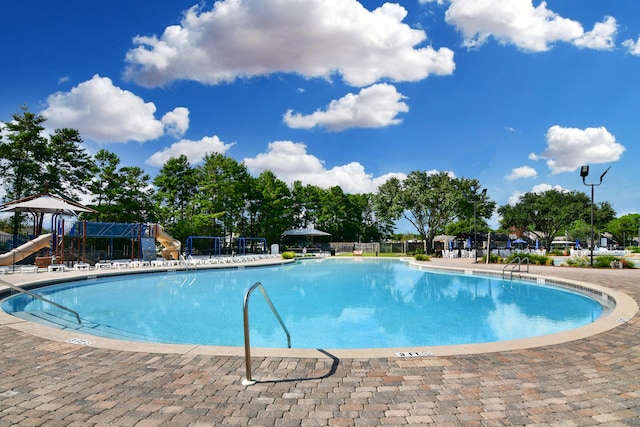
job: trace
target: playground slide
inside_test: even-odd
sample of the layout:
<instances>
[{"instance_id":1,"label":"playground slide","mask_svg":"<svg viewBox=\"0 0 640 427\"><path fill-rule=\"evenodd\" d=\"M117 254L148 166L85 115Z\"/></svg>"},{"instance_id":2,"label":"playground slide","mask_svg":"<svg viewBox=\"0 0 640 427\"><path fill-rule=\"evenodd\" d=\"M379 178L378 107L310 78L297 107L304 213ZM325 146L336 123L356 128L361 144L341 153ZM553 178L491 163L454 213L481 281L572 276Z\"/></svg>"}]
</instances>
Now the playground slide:
<instances>
[{"instance_id":1,"label":"playground slide","mask_svg":"<svg viewBox=\"0 0 640 427\"><path fill-rule=\"evenodd\" d=\"M181 246L181 242L175 239L165 231L161 225L156 224L156 229L155 238L164 248L161 253L163 258L169 260L178 260L180 252Z\"/></svg>"},{"instance_id":2,"label":"playground slide","mask_svg":"<svg viewBox=\"0 0 640 427\"><path fill-rule=\"evenodd\" d=\"M49 248L52 235L50 234L44 234L6 253L0 255L0 266L4 266L11 265L19 261L44 248Z\"/></svg>"}]
</instances>

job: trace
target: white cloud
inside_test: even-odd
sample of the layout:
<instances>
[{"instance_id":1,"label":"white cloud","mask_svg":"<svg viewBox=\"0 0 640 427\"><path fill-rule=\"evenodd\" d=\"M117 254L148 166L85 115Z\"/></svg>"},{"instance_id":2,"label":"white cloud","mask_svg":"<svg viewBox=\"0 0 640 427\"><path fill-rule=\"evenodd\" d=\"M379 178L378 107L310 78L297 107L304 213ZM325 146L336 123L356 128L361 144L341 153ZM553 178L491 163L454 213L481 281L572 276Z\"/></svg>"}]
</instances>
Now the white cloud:
<instances>
[{"instance_id":1,"label":"white cloud","mask_svg":"<svg viewBox=\"0 0 640 427\"><path fill-rule=\"evenodd\" d=\"M215 153L225 154L235 143L225 143L219 139L219 137L215 135L211 137L205 137L198 141L186 140L182 140L174 143L169 147L159 152L154 153L146 162L147 164L160 167L166 163L171 157L176 158L184 154L192 165L201 162L206 154Z\"/></svg>"},{"instance_id":2,"label":"white cloud","mask_svg":"<svg viewBox=\"0 0 640 427\"><path fill-rule=\"evenodd\" d=\"M552 185L544 183L533 186L529 192L537 194L542 194L546 192L551 190L555 190L561 192L568 192L568 190L559 185ZM509 205L513 206L520 202L520 198L526 193L515 189L509 197L507 201Z\"/></svg>"},{"instance_id":3,"label":"white cloud","mask_svg":"<svg viewBox=\"0 0 640 427\"><path fill-rule=\"evenodd\" d=\"M528 157L534 160L545 159L553 174L574 171L583 164L596 163L606 163L618 160L626 148L617 142L614 136L604 127L580 129L574 128L564 128L557 125L551 127L546 134L547 147L540 155L532 154Z\"/></svg>"},{"instance_id":4,"label":"white cloud","mask_svg":"<svg viewBox=\"0 0 640 427\"><path fill-rule=\"evenodd\" d=\"M408 12L398 4L386 3L373 11L366 10L357 0L219 0L210 11L197 6L186 11L180 24L167 27L161 36L137 36L134 40L135 47L126 54L125 77L147 87L160 86L176 80L193 80L208 84L231 82L238 78L267 75L280 72L299 74L309 78L316 77L329 78L334 74L341 74L345 81L354 86L366 86L385 78L395 81L419 81L432 74L451 75L455 67L452 50L445 48L435 50L432 46L415 47L425 43L426 33L402 23Z\"/></svg>"},{"instance_id":5,"label":"white cloud","mask_svg":"<svg viewBox=\"0 0 640 427\"><path fill-rule=\"evenodd\" d=\"M548 8L545 0L535 7L532 0L452 0L445 16L446 21L457 28L465 36L464 45L470 48L479 47L492 37L504 44L512 44L526 51L539 52L548 50L550 45L559 41L574 43L579 46L597 49L609 49L613 47L612 38L617 28L615 19L607 17L603 23L596 24L593 31L586 33L579 22L562 17Z\"/></svg>"},{"instance_id":6,"label":"white cloud","mask_svg":"<svg viewBox=\"0 0 640 427\"><path fill-rule=\"evenodd\" d=\"M360 163L354 162L344 165L326 169L323 161L312 155L307 153L306 144L289 141L277 141L269 143L267 152L258 155L254 158L245 158L244 163L251 172L257 175L266 170L270 170L280 179L289 184L299 180L304 184L309 184L324 188L338 185L347 193L369 193L376 192L378 187L392 177L403 179L407 176L403 173L389 173L376 178L365 172L364 168Z\"/></svg>"},{"instance_id":7,"label":"white cloud","mask_svg":"<svg viewBox=\"0 0 640 427\"><path fill-rule=\"evenodd\" d=\"M338 100L333 100L325 111L317 111L308 115L304 115L287 111L283 119L289 127L310 129L317 126L326 128L332 131L339 131L354 127L367 128L378 128L398 124L402 121L396 117L399 113L409 111L409 107L402 101L405 97L397 91L393 85L387 84L378 84L363 89L357 94L350 93Z\"/></svg>"},{"instance_id":8,"label":"white cloud","mask_svg":"<svg viewBox=\"0 0 640 427\"><path fill-rule=\"evenodd\" d=\"M189 109L182 107L177 107L172 111L165 114L161 120L167 134L171 135L177 138L181 137L188 130L189 126Z\"/></svg>"},{"instance_id":9,"label":"white cloud","mask_svg":"<svg viewBox=\"0 0 640 427\"><path fill-rule=\"evenodd\" d=\"M617 32L617 28L616 19L610 16L605 18L605 21L601 23L596 23L593 30L584 34L584 35L574 41L574 44L579 47L600 50L610 50L615 46L614 38Z\"/></svg>"},{"instance_id":10,"label":"white cloud","mask_svg":"<svg viewBox=\"0 0 640 427\"><path fill-rule=\"evenodd\" d=\"M629 53L636 56L640 56L640 37L635 41L631 39L626 40L621 44L628 49Z\"/></svg>"},{"instance_id":11,"label":"white cloud","mask_svg":"<svg viewBox=\"0 0 640 427\"><path fill-rule=\"evenodd\" d=\"M175 136L181 136L189 126L188 109L179 107L168 113L160 120L155 119L156 106L152 103L147 102L133 93L113 85L111 79L94 75L92 79L79 84L68 92L58 92L47 97L47 107L41 114L47 118L47 126L54 128L68 127L78 129L83 137L99 142L120 142L135 141L142 142L155 139L167 132Z\"/></svg>"},{"instance_id":12,"label":"white cloud","mask_svg":"<svg viewBox=\"0 0 640 427\"><path fill-rule=\"evenodd\" d=\"M537 177L537 172L534 168L527 166L521 166L523 167L514 168L509 175L505 176L509 180L513 180L526 178Z\"/></svg>"},{"instance_id":13,"label":"white cloud","mask_svg":"<svg viewBox=\"0 0 640 427\"><path fill-rule=\"evenodd\" d=\"M519 202L521 197L524 193L516 190L510 195L507 201L508 204L512 206L514 206Z\"/></svg>"},{"instance_id":14,"label":"white cloud","mask_svg":"<svg viewBox=\"0 0 640 427\"><path fill-rule=\"evenodd\" d=\"M543 183L533 186L530 192L537 194L542 194L549 191L554 190L560 192L566 192L570 191L566 189L559 185L552 185Z\"/></svg>"}]
</instances>

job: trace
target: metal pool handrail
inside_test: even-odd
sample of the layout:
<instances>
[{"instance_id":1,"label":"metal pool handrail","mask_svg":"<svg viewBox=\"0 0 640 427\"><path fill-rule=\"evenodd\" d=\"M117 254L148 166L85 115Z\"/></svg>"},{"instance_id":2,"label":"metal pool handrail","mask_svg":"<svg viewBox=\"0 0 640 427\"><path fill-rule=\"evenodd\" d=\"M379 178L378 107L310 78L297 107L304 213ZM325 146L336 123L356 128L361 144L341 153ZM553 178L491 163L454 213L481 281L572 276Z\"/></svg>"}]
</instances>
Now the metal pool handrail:
<instances>
[{"instance_id":1,"label":"metal pool handrail","mask_svg":"<svg viewBox=\"0 0 640 427\"><path fill-rule=\"evenodd\" d=\"M512 267L510 271L510 280L514 279L513 278L513 273L517 267L518 270L516 271L521 272L520 268L522 263L526 262L527 269L525 273L529 273L529 263L530 261L528 257L516 257L506 265L503 269L503 275L502 273L503 280L505 277L505 270L511 265L515 263Z\"/></svg>"},{"instance_id":2,"label":"metal pool handrail","mask_svg":"<svg viewBox=\"0 0 640 427\"><path fill-rule=\"evenodd\" d=\"M79 314L75 311L62 305L36 294L22 288L0 279L0 283L7 286L12 289L20 293L23 293L47 303L66 311L72 313L76 318L79 324L81 324L81 320Z\"/></svg>"},{"instance_id":3,"label":"metal pool handrail","mask_svg":"<svg viewBox=\"0 0 640 427\"><path fill-rule=\"evenodd\" d=\"M291 341L289 332L275 307L270 299L263 286L260 282L256 282L253 286L246 291L244 298L243 308L244 330L244 336L246 371L246 378L242 381L243 385L251 385L256 383L251 376L251 366L249 322L248 307L251 293L257 288L259 288L264 297L283 329L287 337L288 348L291 348Z\"/></svg>"}]
</instances>

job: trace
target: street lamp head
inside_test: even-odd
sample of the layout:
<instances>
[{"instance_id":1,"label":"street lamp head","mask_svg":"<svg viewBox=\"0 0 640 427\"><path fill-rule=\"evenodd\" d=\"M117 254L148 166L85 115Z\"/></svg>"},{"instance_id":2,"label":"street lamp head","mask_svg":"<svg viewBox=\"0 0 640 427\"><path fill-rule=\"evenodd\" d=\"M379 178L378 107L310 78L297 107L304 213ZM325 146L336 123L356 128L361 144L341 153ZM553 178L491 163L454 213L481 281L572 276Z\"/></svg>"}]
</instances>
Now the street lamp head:
<instances>
[{"instance_id":1,"label":"street lamp head","mask_svg":"<svg viewBox=\"0 0 640 427\"><path fill-rule=\"evenodd\" d=\"M483 198L486 196L487 190L486 188L482 190L481 194Z\"/></svg>"},{"instance_id":2,"label":"street lamp head","mask_svg":"<svg viewBox=\"0 0 640 427\"><path fill-rule=\"evenodd\" d=\"M583 165L585 166L581 166L580 173L580 175L583 179L587 177L589 173L589 166L587 165Z\"/></svg>"},{"instance_id":3,"label":"street lamp head","mask_svg":"<svg viewBox=\"0 0 640 427\"><path fill-rule=\"evenodd\" d=\"M609 171L610 167L608 167L603 173L600 177L600 183L602 183L603 178L607 173Z\"/></svg>"}]
</instances>

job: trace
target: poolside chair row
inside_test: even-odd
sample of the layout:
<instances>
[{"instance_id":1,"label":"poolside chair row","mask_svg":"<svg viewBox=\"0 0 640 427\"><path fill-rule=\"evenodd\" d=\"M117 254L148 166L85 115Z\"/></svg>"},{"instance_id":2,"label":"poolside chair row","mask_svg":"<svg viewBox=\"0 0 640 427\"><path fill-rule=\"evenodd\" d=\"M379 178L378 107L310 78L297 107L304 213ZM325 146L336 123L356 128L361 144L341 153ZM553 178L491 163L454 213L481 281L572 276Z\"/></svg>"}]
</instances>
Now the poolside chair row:
<instances>
[{"instance_id":1,"label":"poolside chair row","mask_svg":"<svg viewBox=\"0 0 640 427\"><path fill-rule=\"evenodd\" d=\"M132 261L104 261L96 263L93 267L89 263L77 262L71 267L61 264L52 264L47 267L47 272L54 272L77 271L95 269L95 270L110 269L119 269L159 267L182 267L227 264L239 264L269 259L281 258L279 254L261 254L257 255L248 255L206 258L183 257L179 260L164 260L140 261L136 260ZM38 273L40 269L36 266L20 266L19 269L14 268L10 272L29 273ZM9 274L9 267L0 267L0 274Z\"/></svg>"},{"instance_id":2,"label":"poolside chair row","mask_svg":"<svg viewBox=\"0 0 640 427\"><path fill-rule=\"evenodd\" d=\"M258 254L256 255L245 255L226 257L199 258L195 258L189 255L185 260L188 266L208 265L231 264L244 263L269 259L279 258L280 254Z\"/></svg>"}]
</instances>

